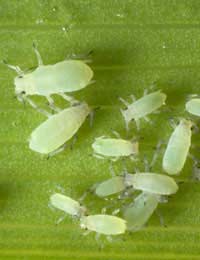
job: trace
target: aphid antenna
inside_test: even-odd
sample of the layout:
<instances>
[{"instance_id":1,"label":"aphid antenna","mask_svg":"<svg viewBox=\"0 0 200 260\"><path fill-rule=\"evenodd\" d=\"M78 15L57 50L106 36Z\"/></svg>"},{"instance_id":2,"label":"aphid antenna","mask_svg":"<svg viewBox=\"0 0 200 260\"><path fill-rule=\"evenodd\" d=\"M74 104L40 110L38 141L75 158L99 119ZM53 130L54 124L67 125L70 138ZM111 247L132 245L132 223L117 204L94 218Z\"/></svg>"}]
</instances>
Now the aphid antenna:
<instances>
[{"instance_id":1,"label":"aphid antenna","mask_svg":"<svg viewBox=\"0 0 200 260\"><path fill-rule=\"evenodd\" d=\"M32 44L34 51L35 52L38 63L38 66L42 66L43 64L43 62L40 54L37 47L36 43L33 41L33 44Z\"/></svg>"},{"instance_id":2,"label":"aphid antenna","mask_svg":"<svg viewBox=\"0 0 200 260\"><path fill-rule=\"evenodd\" d=\"M160 149L161 151L161 146L165 143L163 142L165 141L162 140L158 141L158 142L155 148L155 151L152 157L151 163L149 165L149 169L151 170L155 164L159 155Z\"/></svg>"},{"instance_id":3,"label":"aphid antenna","mask_svg":"<svg viewBox=\"0 0 200 260\"><path fill-rule=\"evenodd\" d=\"M77 132L73 137L70 145L70 149L73 150L74 148L74 146L78 139L78 137Z\"/></svg>"},{"instance_id":4,"label":"aphid antenna","mask_svg":"<svg viewBox=\"0 0 200 260\"><path fill-rule=\"evenodd\" d=\"M19 66L15 66L10 64L8 64L6 60L2 60L2 63L8 67L9 68L13 70L20 76L24 76L24 73Z\"/></svg>"}]
</instances>

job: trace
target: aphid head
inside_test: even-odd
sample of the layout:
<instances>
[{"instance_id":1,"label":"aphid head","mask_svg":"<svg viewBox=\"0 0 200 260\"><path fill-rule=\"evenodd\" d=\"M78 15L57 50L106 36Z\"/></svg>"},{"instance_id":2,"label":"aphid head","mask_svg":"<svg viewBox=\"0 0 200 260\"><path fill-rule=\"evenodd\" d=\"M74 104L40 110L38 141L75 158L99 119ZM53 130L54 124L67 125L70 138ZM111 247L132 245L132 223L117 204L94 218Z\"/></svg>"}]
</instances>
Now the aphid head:
<instances>
[{"instance_id":1,"label":"aphid head","mask_svg":"<svg viewBox=\"0 0 200 260\"><path fill-rule=\"evenodd\" d=\"M87 230L87 218L86 217L82 217L80 220L80 225L81 229Z\"/></svg>"},{"instance_id":2,"label":"aphid head","mask_svg":"<svg viewBox=\"0 0 200 260\"><path fill-rule=\"evenodd\" d=\"M27 75L23 75L17 76L14 80L15 88L15 92L17 96L20 95L24 95L24 96L28 95L32 95L35 94L34 87L32 86L32 82L29 76L29 74L25 74Z\"/></svg>"}]
</instances>

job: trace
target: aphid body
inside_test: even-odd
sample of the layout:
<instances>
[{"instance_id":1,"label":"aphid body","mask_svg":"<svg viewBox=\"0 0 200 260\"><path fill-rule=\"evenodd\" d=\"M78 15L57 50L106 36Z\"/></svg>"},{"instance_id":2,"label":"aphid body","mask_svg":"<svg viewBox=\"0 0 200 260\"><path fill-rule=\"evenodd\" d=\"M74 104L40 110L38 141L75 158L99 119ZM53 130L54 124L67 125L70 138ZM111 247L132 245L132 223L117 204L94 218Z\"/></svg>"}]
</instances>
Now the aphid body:
<instances>
[{"instance_id":1,"label":"aphid body","mask_svg":"<svg viewBox=\"0 0 200 260\"><path fill-rule=\"evenodd\" d=\"M198 116L200 116L200 98L195 98L190 100L186 103L186 107L185 105L187 111L192 114Z\"/></svg>"},{"instance_id":2,"label":"aphid body","mask_svg":"<svg viewBox=\"0 0 200 260\"><path fill-rule=\"evenodd\" d=\"M52 206L63 211L68 214L72 215L73 216L81 217L85 212L86 211L85 207L81 206L79 202L74 200L71 198L67 196L63 195L59 193L54 193L50 198L50 202Z\"/></svg>"},{"instance_id":3,"label":"aphid body","mask_svg":"<svg viewBox=\"0 0 200 260\"><path fill-rule=\"evenodd\" d=\"M105 157L112 157L116 158L129 156L138 154L138 146L139 146L138 142L130 142L132 141L122 139L114 138L98 137L92 145L92 147L96 155L101 155Z\"/></svg>"},{"instance_id":4,"label":"aphid body","mask_svg":"<svg viewBox=\"0 0 200 260\"><path fill-rule=\"evenodd\" d=\"M129 230L136 231L140 229L144 226L155 210L156 209L159 202L160 196L156 194L146 193L147 192L143 192L135 198L133 203L124 208L123 212L123 216L124 218L127 222L127 229Z\"/></svg>"},{"instance_id":5,"label":"aphid body","mask_svg":"<svg viewBox=\"0 0 200 260\"><path fill-rule=\"evenodd\" d=\"M97 215L83 216L80 220L81 225L80 223L81 228L86 229L90 231L93 231L100 234L109 235L117 235L125 233L126 229L126 221L121 218L114 216L110 215L100 214L101 215Z\"/></svg>"},{"instance_id":6,"label":"aphid body","mask_svg":"<svg viewBox=\"0 0 200 260\"><path fill-rule=\"evenodd\" d=\"M34 130L31 135L29 145L30 149L43 154L49 154L60 148L64 143L74 136L85 120L91 111L91 110L86 103L81 103L81 104L67 108L58 113L51 116Z\"/></svg>"},{"instance_id":7,"label":"aphid body","mask_svg":"<svg viewBox=\"0 0 200 260\"><path fill-rule=\"evenodd\" d=\"M137 173L135 174L126 174L125 178L125 182L127 186L132 186L136 190L141 190L145 192L162 195L170 195L176 193L178 189L178 187L174 179L168 176L155 173Z\"/></svg>"},{"instance_id":8,"label":"aphid body","mask_svg":"<svg viewBox=\"0 0 200 260\"><path fill-rule=\"evenodd\" d=\"M165 151L162 163L163 168L168 174L173 175L180 173L185 163L189 150L191 144L191 140L192 130L191 131L192 126L192 122L188 120L182 119L179 124L175 129L172 134L167 145L167 147Z\"/></svg>"},{"instance_id":9,"label":"aphid body","mask_svg":"<svg viewBox=\"0 0 200 260\"><path fill-rule=\"evenodd\" d=\"M163 93L161 91L157 91L155 92L154 92L144 96L141 98L135 101L131 104L129 104L121 99L125 104L128 107L124 110L121 110L123 116L125 120L126 126L128 129L128 126L131 120L135 120L136 123L139 128L139 119L143 118L147 120L146 116L153 112L154 112L164 104L167 96Z\"/></svg>"}]
</instances>

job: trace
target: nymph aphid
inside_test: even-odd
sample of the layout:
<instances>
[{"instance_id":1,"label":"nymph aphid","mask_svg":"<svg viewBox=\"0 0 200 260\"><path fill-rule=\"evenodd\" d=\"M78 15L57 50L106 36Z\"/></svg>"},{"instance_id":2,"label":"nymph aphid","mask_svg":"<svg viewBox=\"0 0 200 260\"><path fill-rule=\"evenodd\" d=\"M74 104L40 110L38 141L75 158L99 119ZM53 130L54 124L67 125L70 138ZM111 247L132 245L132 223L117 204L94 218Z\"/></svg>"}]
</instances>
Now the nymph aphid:
<instances>
[{"instance_id":1,"label":"nymph aphid","mask_svg":"<svg viewBox=\"0 0 200 260\"><path fill-rule=\"evenodd\" d=\"M104 136L95 139L94 144L93 142L92 147L94 151L94 156L100 158L109 158L114 161L115 161L121 157L131 157L133 160L138 153L139 142L135 141L128 140L122 139L119 135L118 138L108 138Z\"/></svg>"},{"instance_id":2,"label":"nymph aphid","mask_svg":"<svg viewBox=\"0 0 200 260\"><path fill-rule=\"evenodd\" d=\"M183 168L190 148L191 143L192 129L193 124L190 120L182 119L179 124L174 130L170 138L165 151L162 163L163 168L168 174L173 175L179 174L180 172Z\"/></svg>"},{"instance_id":3,"label":"nymph aphid","mask_svg":"<svg viewBox=\"0 0 200 260\"><path fill-rule=\"evenodd\" d=\"M29 145L30 149L43 154L54 154L59 151L63 150L64 146L63 146L69 139L73 137L84 122L87 117L91 111L90 107L85 103L81 103L74 106L70 107L63 110L56 114L52 115L44 122L35 129L32 133L30 139Z\"/></svg>"},{"instance_id":4,"label":"nymph aphid","mask_svg":"<svg viewBox=\"0 0 200 260\"><path fill-rule=\"evenodd\" d=\"M127 230L134 231L136 231L140 229L144 226L151 216L156 209L160 200L160 195L143 192L135 198L133 203L125 207L124 206L123 215L124 218L127 222Z\"/></svg>"},{"instance_id":5,"label":"nymph aphid","mask_svg":"<svg viewBox=\"0 0 200 260\"><path fill-rule=\"evenodd\" d=\"M68 214L74 217L78 217L79 218L85 214L86 210L87 209L83 206L81 206L79 202L67 196L63 195L59 193L54 193L56 194L51 195L50 200L50 205L51 205L56 208L63 211Z\"/></svg>"},{"instance_id":6,"label":"nymph aphid","mask_svg":"<svg viewBox=\"0 0 200 260\"><path fill-rule=\"evenodd\" d=\"M115 216L109 215L102 214L98 215L94 215L84 216L80 219L80 224L81 228L85 229L89 231L93 231L99 234L108 235L117 235L125 233L126 229L126 221L121 218Z\"/></svg>"},{"instance_id":7,"label":"nymph aphid","mask_svg":"<svg viewBox=\"0 0 200 260\"><path fill-rule=\"evenodd\" d=\"M62 96L65 100L71 101L71 97L63 93L67 93L77 91L83 88L92 83L93 72L89 66L87 65L85 61L71 59L62 61L52 65L43 65L43 62L39 53L34 44L33 46L38 60L38 67L32 71L24 72L17 66L10 65L6 63L9 68L13 69L17 72L18 76L14 79L15 87L15 92L19 99L19 100L24 99L32 105L33 101L29 102L30 98L27 97L33 95L39 95L44 96L48 99L49 104L53 106L53 100L51 97L52 94L57 94ZM34 109L36 106L34 104Z\"/></svg>"},{"instance_id":8,"label":"nymph aphid","mask_svg":"<svg viewBox=\"0 0 200 260\"><path fill-rule=\"evenodd\" d=\"M139 128L139 120L143 117L146 121L150 121L149 120L146 116L154 112L158 109L164 104L167 97L166 94L162 93L159 89L159 91L154 92L144 96L140 99L136 100L134 96L132 94L133 103L129 104L128 102L121 98L120 99L126 106L127 107L125 110L121 110L121 112L125 120L126 128L128 129L130 121L135 120L137 128Z\"/></svg>"}]
</instances>

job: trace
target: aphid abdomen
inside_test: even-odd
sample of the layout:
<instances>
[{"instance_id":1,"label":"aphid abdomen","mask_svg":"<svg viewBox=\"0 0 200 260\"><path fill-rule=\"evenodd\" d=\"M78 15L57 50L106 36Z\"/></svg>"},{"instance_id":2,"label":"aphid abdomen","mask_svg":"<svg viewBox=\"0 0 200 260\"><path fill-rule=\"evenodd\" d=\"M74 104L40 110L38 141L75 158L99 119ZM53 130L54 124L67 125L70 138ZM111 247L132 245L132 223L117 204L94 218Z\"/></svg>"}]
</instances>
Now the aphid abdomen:
<instances>
[{"instance_id":1,"label":"aphid abdomen","mask_svg":"<svg viewBox=\"0 0 200 260\"><path fill-rule=\"evenodd\" d=\"M191 122L186 120L182 120L178 126L176 128L172 134L169 140L163 159L163 169L169 174L170 174L174 175L179 173L182 169L185 163L189 150L191 143L191 133L192 135L191 128L192 124Z\"/></svg>"},{"instance_id":2,"label":"aphid abdomen","mask_svg":"<svg viewBox=\"0 0 200 260\"><path fill-rule=\"evenodd\" d=\"M35 71L32 72L32 77L34 81L35 87L37 90L37 94L46 96L51 94L63 92L71 92L79 90L87 86L90 82L93 76L93 72L88 65L81 61L70 60L66 60L52 65L47 65L38 67Z\"/></svg>"},{"instance_id":3,"label":"aphid abdomen","mask_svg":"<svg viewBox=\"0 0 200 260\"><path fill-rule=\"evenodd\" d=\"M122 234L125 232L126 228L126 221L118 217L109 215L105 215L101 214L103 215L92 215L81 218L81 226L82 228L86 228L89 230L94 231L100 234L109 235L115 235Z\"/></svg>"},{"instance_id":4,"label":"aphid abdomen","mask_svg":"<svg viewBox=\"0 0 200 260\"><path fill-rule=\"evenodd\" d=\"M111 178L103 182L98 185L97 186L95 190L96 195L100 197L104 197L112 195L120 192L124 190L126 187L124 183L124 178L119 176L118 176Z\"/></svg>"},{"instance_id":5,"label":"aphid abdomen","mask_svg":"<svg viewBox=\"0 0 200 260\"><path fill-rule=\"evenodd\" d=\"M68 108L52 116L43 123L32 132L29 145L30 149L31 149L40 153L48 154L56 150L72 137L78 130L85 120L88 115L90 110L87 104L83 104Z\"/></svg>"},{"instance_id":6,"label":"aphid abdomen","mask_svg":"<svg viewBox=\"0 0 200 260\"><path fill-rule=\"evenodd\" d=\"M200 98L194 98L196 99L192 99L186 103L186 110L190 113L197 116L200 116Z\"/></svg>"},{"instance_id":7,"label":"aphid abdomen","mask_svg":"<svg viewBox=\"0 0 200 260\"><path fill-rule=\"evenodd\" d=\"M141 229L146 223L153 213L157 207L159 200L159 195L148 193L143 192L138 196L136 197L133 203L125 208L123 214L124 219L127 221L127 229L130 230L134 231Z\"/></svg>"}]
</instances>

